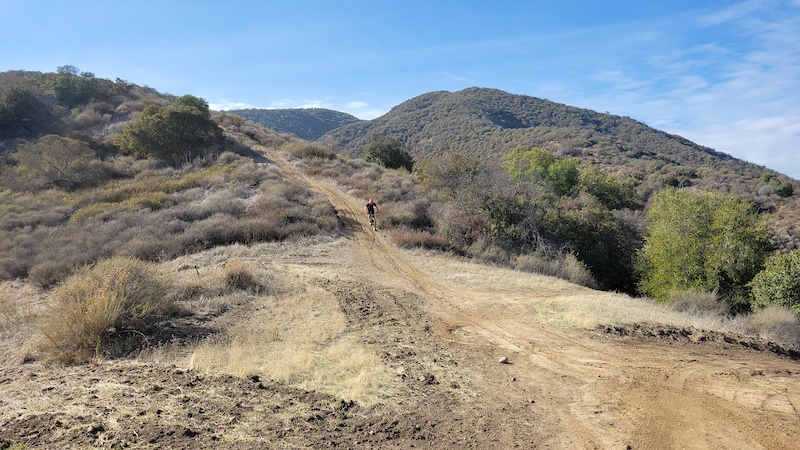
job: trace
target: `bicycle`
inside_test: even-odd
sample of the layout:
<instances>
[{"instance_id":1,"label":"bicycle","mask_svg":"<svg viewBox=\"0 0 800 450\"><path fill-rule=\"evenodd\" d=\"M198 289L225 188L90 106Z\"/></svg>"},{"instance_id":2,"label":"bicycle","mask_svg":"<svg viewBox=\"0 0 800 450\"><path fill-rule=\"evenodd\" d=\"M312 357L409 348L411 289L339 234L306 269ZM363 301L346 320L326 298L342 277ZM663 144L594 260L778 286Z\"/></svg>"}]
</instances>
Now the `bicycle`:
<instances>
[{"instance_id":1,"label":"bicycle","mask_svg":"<svg viewBox=\"0 0 800 450\"><path fill-rule=\"evenodd\" d=\"M373 231L377 231L377 224L376 220L375 215L374 213L368 213L369 217L369 224Z\"/></svg>"}]
</instances>

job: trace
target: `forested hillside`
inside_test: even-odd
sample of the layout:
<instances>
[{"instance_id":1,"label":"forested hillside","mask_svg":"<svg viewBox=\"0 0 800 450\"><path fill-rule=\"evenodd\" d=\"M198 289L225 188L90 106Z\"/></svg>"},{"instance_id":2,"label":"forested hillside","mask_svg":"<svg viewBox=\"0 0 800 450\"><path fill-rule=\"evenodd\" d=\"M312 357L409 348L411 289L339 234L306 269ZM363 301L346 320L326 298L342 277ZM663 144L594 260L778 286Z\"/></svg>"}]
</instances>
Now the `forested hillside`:
<instances>
[{"instance_id":1,"label":"forested hillside","mask_svg":"<svg viewBox=\"0 0 800 450\"><path fill-rule=\"evenodd\" d=\"M236 114L270 129L280 132L292 133L303 139L311 141L317 140L326 133L334 129L350 124L360 122L361 120L349 114L322 108L300 108L298 109L243 109L230 111Z\"/></svg>"},{"instance_id":2,"label":"forested hillside","mask_svg":"<svg viewBox=\"0 0 800 450\"><path fill-rule=\"evenodd\" d=\"M534 97L510 94L499 90L482 88L470 88L456 92L431 92L406 101L378 119L351 124L329 132L318 141L350 156L357 156L373 136L393 137L404 143L412 157L418 162L451 152L497 161L517 147L541 147L560 157L571 157L583 164L592 163L607 172L632 181L642 199L646 201L652 193L666 187L693 187L702 191L718 191L732 193L756 200L761 209L773 212L780 248L793 249L800 237L800 231L794 226L800 219L800 202L797 195L788 195L800 188L797 181L770 169L734 158L728 155L652 128L629 117L622 117L569 106Z\"/></svg>"}]
</instances>

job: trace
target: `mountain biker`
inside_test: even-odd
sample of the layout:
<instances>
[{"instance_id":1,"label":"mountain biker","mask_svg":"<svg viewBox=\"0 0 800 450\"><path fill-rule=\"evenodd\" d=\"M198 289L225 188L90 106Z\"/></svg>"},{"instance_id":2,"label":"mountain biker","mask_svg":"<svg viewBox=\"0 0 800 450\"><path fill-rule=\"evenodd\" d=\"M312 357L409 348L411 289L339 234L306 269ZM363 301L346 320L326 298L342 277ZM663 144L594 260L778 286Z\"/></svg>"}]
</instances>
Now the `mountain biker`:
<instances>
[{"instance_id":1,"label":"mountain biker","mask_svg":"<svg viewBox=\"0 0 800 450\"><path fill-rule=\"evenodd\" d=\"M375 213L379 210L378 206L371 197L366 205L365 209L370 219L370 222L373 223Z\"/></svg>"}]
</instances>

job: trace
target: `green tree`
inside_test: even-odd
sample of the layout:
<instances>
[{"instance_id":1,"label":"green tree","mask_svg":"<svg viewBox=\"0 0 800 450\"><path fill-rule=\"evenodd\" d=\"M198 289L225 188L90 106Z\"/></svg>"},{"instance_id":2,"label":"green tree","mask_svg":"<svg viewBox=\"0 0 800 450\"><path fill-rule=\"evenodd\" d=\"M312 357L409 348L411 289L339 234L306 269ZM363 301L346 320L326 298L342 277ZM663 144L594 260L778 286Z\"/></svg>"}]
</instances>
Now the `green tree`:
<instances>
[{"instance_id":1,"label":"green tree","mask_svg":"<svg viewBox=\"0 0 800 450\"><path fill-rule=\"evenodd\" d=\"M11 155L17 163L17 172L25 179L39 187L54 185L61 187L65 187L77 182L82 175L83 170L95 159L95 153L83 142L75 139L62 137L55 135L47 135L32 143L21 144L16 152Z\"/></svg>"},{"instance_id":2,"label":"green tree","mask_svg":"<svg viewBox=\"0 0 800 450\"><path fill-rule=\"evenodd\" d=\"M5 139L18 137L29 138L38 136L44 133L54 131L57 126L57 118L52 109L38 96L31 89L20 86L0 88L0 139Z\"/></svg>"},{"instance_id":3,"label":"green tree","mask_svg":"<svg viewBox=\"0 0 800 450\"><path fill-rule=\"evenodd\" d=\"M634 255L641 245L641 236L632 217L622 212L608 209L597 197L583 190L576 197L562 197L557 208L548 210L542 229L543 234L551 241L571 250L581 262L585 264L602 288L634 293L636 287L633 271Z\"/></svg>"},{"instance_id":4,"label":"green tree","mask_svg":"<svg viewBox=\"0 0 800 450\"><path fill-rule=\"evenodd\" d=\"M785 254L777 254L767 260L764 269L756 275L750 284L753 296L751 303L752 310L760 310L771 305L789 306L795 313L800 314L800 248Z\"/></svg>"},{"instance_id":5,"label":"green tree","mask_svg":"<svg viewBox=\"0 0 800 450\"><path fill-rule=\"evenodd\" d=\"M80 105L86 104L93 100L101 100L105 98L99 85L99 81L92 72L84 72L80 73L77 67L71 65L67 65L58 67L56 73L43 74L41 82L43 89L52 94L60 105L67 109L70 109Z\"/></svg>"},{"instance_id":6,"label":"green tree","mask_svg":"<svg viewBox=\"0 0 800 450\"><path fill-rule=\"evenodd\" d=\"M127 125L122 133L116 137L115 142L124 153L133 155L141 158L154 157L175 165L188 161L223 143L223 132L210 117L210 111L205 101L196 97L188 95L180 98L172 105L164 107L149 106L133 121Z\"/></svg>"},{"instance_id":7,"label":"green tree","mask_svg":"<svg viewBox=\"0 0 800 450\"><path fill-rule=\"evenodd\" d=\"M367 161L377 163L391 169L396 169L403 168L410 172L413 167L413 159L405 147L399 140L389 137L373 137L365 146L361 155Z\"/></svg>"},{"instance_id":8,"label":"green tree","mask_svg":"<svg viewBox=\"0 0 800 450\"><path fill-rule=\"evenodd\" d=\"M761 269L770 247L770 233L766 216L758 214L754 204L747 200L731 195L717 193L697 194L681 189L667 189L653 194L648 214L648 233L637 263L640 280L639 287L642 292L662 301L667 301L672 290L716 291L736 310L746 309L749 305L748 283Z\"/></svg>"},{"instance_id":9,"label":"green tree","mask_svg":"<svg viewBox=\"0 0 800 450\"><path fill-rule=\"evenodd\" d=\"M578 183L579 173L576 160L572 158L556 159L554 155L546 150L536 147L527 150L523 147L518 147L503 157L505 166L512 181L519 182L534 182L541 180L551 183L555 192L560 196L569 194Z\"/></svg>"},{"instance_id":10,"label":"green tree","mask_svg":"<svg viewBox=\"0 0 800 450\"><path fill-rule=\"evenodd\" d=\"M581 170L579 178L579 185L582 189L596 197L603 205L612 210L624 208L634 208L639 205L638 198L633 183L629 181L624 181L599 169L596 165L591 164Z\"/></svg>"}]
</instances>

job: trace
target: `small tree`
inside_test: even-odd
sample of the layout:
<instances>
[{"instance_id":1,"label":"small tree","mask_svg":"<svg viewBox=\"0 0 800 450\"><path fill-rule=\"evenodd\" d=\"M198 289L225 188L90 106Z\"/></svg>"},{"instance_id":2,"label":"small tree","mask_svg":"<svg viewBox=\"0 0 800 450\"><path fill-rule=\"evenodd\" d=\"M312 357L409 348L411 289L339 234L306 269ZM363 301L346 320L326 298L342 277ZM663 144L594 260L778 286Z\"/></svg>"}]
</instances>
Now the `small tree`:
<instances>
[{"instance_id":1,"label":"small tree","mask_svg":"<svg viewBox=\"0 0 800 450\"><path fill-rule=\"evenodd\" d=\"M591 164L580 171L579 182L580 188L593 195L609 209L633 208L637 206L638 202L638 198L632 182L622 180L601 170L596 166Z\"/></svg>"},{"instance_id":2,"label":"small tree","mask_svg":"<svg viewBox=\"0 0 800 450\"><path fill-rule=\"evenodd\" d=\"M653 194L648 215L648 233L637 263L638 272L641 276L639 287L642 292L662 301L667 301L672 290L716 291L736 309L746 309L749 305L748 283L761 270L770 246L770 233L765 216L759 215L752 202L735 196L716 193L697 194L681 189L667 189Z\"/></svg>"},{"instance_id":3,"label":"small tree","mask_svg":"<svg viewBox=\"0 0 800 450\"><path fill-rule=\"evenodd\" d=\"M17 172L24 178L38 186L44 187L50 185L64 187L77 181L82 169L86 168L87 164L95 159L95 153L83 142L75 139L62 137L55 135L47 135L35 142L20 145L18 151L11 156L18 163Z\"/></svg>"},{"instance_id":4,"label":"small tree","mask_svg":"<svg viewBox=\"0 0 800 450\"><path fill-rule=\"evenodd\" d=\"M428 191L435 190L443 193L450 198L456 198L460 192L474 184L478 176L484 168L483 162L479 158L456 152L448 152L443 155L425 160L418 166L419 180L423 188Z\"/></svg>"},{"instance_id":5,"label":"small tree","mask_svg":"<svg viewBox=\"0 0 800 450\"><path fill-rule=\"evenodd\" d=\"M365 146L361 156L367 161L380 164L389 169L396 169L403 168L410 172L413 167L413 159L405 147L399 140L389 137L373 137Z\"/></svg>"},{"instance_id":6,"label":"small tree","mask_svg":"<svg viewBox=\"0 0 800 450\"><path fill-rule=\"evenodd\" d=\"M39 136L45 133L55 131L58 125L58 121L50 106L42 99L34 93L32 88L16 86L12 87L0 87L0 139L5 139L17 137L23 137L27 138Z\"/></svg>"},{"instance_id":7,"label":"small tree","mask_svg":"<svg viewBox=\"0 0 800 450\"><path fill-rule=\"evenodd\" d=\"M753 296L751 307L757 311L772 305L789 306L795 313L800 314L800 250L796 249L786 254L777 254L766 261L764 269L756 275L750 284Z\"/></svg>"},{"instance_id":8,"label":"small tree","mask_svg":"<svg viewBox=\"0 0 800 450\"><path fill-rule=\"evenodd\" d=\"M188 95L177 100L174 105L164 107L148 106L137 119L127 125L122 134L118 135L115 142L123 152L142 158L155 157L171 164L176 165L201 155L206 151L222 143L223 135L221 128L211 120L209 108L204 100Z\"/></svg>"},{"instance_id":9,"label":"small tree","mask_svg":"<svg viewBox=\"0 0 800 450\"><path fill-rule=\"evenodd\" d=\"M543 180L551 183L554 190L559 196L570 194L578 182L580 173L577 167L577 162L574 158L556 159L554 155L546 150L536 147L526 150L522 147L517 147L503 158L509 177L516 182Z\"/></svg>"}]
</instances>

